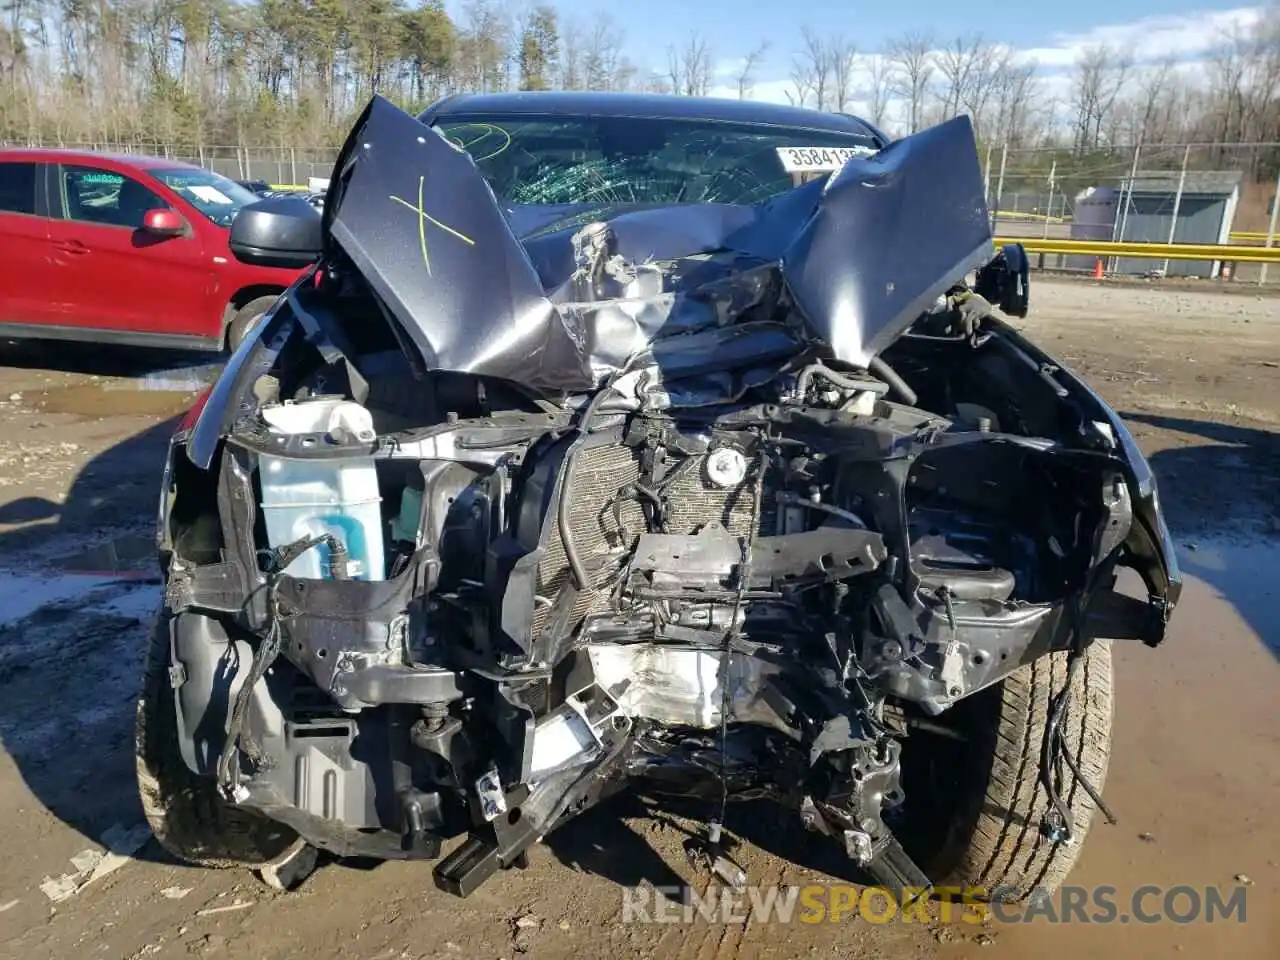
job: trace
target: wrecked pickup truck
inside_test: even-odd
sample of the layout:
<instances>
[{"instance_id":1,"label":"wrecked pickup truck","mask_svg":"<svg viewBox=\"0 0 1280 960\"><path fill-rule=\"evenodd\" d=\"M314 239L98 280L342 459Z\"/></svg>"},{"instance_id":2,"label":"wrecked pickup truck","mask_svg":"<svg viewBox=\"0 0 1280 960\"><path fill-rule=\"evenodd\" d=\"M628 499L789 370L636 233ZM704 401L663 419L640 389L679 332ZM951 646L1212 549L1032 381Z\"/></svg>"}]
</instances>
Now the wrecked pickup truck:
<instances>
[{"instance_id":1,"label":"wrecked pickup truck","mask_svg":"<svg viewBox=\"0 0 1280 960\"><path fill-rule=\"evenodd\" d=\"M417 119L376 97L355 124L334 169L323 213L287 197L246 206L232 226L232 249L243 261L310 268L275 304L172 438L157 529L165 589L138 711L137 765L144 806L159 841L188 862L249 864L297 880L324 850L337 856L433 859L436 884L463 897L575 815L621 790L705 808L704 863L734 881L728 801L770 798L877 882L904 895L932 884L979 885L1009 900L1061 883L1102 800L1112 713L1111 641L1160 643L1182 587L1151 472L1119 417L1087 386L999 318L1028 312L1028 262L1018 245L995 250L971 125L962 117L894 142L853 117L747 103L625 95L515 94L448 98Z\"/></svg>"}]
</instances>

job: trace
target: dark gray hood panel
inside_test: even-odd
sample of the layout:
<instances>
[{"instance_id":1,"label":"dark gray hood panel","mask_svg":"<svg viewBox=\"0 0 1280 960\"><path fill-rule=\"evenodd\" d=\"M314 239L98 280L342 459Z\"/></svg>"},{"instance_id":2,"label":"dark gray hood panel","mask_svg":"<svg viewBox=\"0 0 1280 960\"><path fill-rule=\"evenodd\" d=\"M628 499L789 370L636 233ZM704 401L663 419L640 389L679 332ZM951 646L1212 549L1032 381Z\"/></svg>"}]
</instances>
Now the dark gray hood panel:
<instances>
[{"instance_id":1,"label":"dark gray hood panel","mask_svg":"<svg viewBox=\"0 0 1280 960\"><path fill-rule=\"evenodd\" d=\"M818 337L828 343L839 360L862 366L896 339L940 294L969 271L990 260L994 253L981 173L969 118L960 117L894 143L874 157L850 159L831 179L815 210L783 257L783 273L796 302Z\"/></svg>"},{"instance_id":2,"label":"dark gray hood panel","mask_svg":"<svg viewBox=\"0 0 1280 960\"><path fill-rule=\"evenodd\" d=\"M553 390L564 380L581 381L579 352L543 291L541 281L470 156L379 96L370 104L344 148L330 193L329 234L347 253L419 349L428 368L502 377Z\"/></svg>"},{"instance_id":3,"label":"dark gray hood panel","mask_svg":"<svg viewBox=\"0 0 1280 960\"><path fill-rule=\"evenodd\" d=\"M357 123L338 161L325 212L329 238L347 252L432 368L506 378L549 392L585 391L638 357L673 375L662 360L681 354L671 337L718 331L737 345L731 356L738 365L777 361L781 329L796 331L793 350L819 340L837 360L862 367L910 325L947 287L993 255L988 215L971 124L963 116L895 143L872 157L853 159L825 183L810 183L759 206L691 205L654 208L515 208L504 212L469 156L384 99L376 96ZM613 297L587 282L581 231L587 224L607 224ZM618 263L670 268L661 292L643 282L629 284ZM761 302L793 307L782 324L760 332ZM672 265L698 256L715 267L687 276ZM761 332L759 356L752 357L752 335Z\"/></svg>"}]
</instances>

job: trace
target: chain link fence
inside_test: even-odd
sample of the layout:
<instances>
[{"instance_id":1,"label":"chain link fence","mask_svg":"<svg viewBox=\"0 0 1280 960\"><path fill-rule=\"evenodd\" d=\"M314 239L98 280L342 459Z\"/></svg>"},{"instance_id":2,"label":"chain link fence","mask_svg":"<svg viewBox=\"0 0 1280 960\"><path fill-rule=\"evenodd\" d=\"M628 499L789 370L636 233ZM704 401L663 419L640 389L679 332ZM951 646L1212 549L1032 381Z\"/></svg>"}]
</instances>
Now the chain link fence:
<instances>
[{"instance_id":1,"label":"chain link fence","mask_svg":"<svg viewBox=\"0 0 1280 960\"><path fill-rule=\"evenodd\" d=\"M184 145L160 141L139 141L120 143L101 141L36 141L0 144L6 146L36 147L50 149L70 149L155 157L195 164L236 180L262 180L274 185L306 185L310 178L329 178L337 155L337 149L251 146Z\"/></svg>"},{"instance_id":2,"label":"chain link fence","mask_svg":"<svg viewBox=\"0 0 1280 960\"><path fill-rule=\"evenodd\" d=\"M1275 198L1280 189L1277 178L1257 174L1276 153L1280 143L1243 144L1166 144L1117 147L1080 156L1064 150L1013 150L998 145L984 150L988 200L999 236L1165 243L1280 245ZM1254 280L1266 279L1266 267L1255 264L1234 265L1229 261L1156 261L1145 258L1110 258L1102 265L1107 273ZM1051 255L1038 258L1042 267L1072 271L1097 270L1096 257Z\"/></svg>"},{"instance_id":3,"label":"chain link fence","mask_svg":"<svg viewBox=\"0 0 1280 960\"><path fill-rule=\"evenodd\" d=\"M1121 145L1080 155L1069 150L1009 148L998 144L982 148L988 197L998 236L1193 243L1256 243L1280 246L1276 212L1277 179L1255 174L1280 153L1280 143L1222 144ZM192 163L235 179L264 181L275 186L306 186L311 178L329 178L337 149L281 146L217 146L135 141L128 143L86 142L46 142L21 145L149 155ZM1104 265L1114 273L1222 277L1224 263L1123 258ZM1096 270L1096 258L1050 255L1037 258L1041 267L1072 271ZM1265 274L1265 267L1242 265L1236 280Z\"/></svg>"},{"instance_id":4,"label":"chain link fence","mask_svg":"<svg viewBox=\"0 0 1280 960\"><path fill-rule=\"evenodd\" d=\"M324 150L285 148L212 148L203 165L221 174L238 179L263 180L274 185L306 185L310 178L329 178L337 155L337 150Z\"/></svg>"}]
</instances>

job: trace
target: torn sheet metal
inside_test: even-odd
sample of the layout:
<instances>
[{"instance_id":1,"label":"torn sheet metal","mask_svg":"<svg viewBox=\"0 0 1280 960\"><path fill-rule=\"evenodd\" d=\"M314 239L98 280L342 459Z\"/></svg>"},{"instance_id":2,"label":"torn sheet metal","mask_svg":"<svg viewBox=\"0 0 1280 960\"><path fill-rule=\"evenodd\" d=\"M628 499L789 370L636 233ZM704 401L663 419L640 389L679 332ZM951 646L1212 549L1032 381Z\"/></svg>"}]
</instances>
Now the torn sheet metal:
<instances>
[{"instance_id":1,"label":"torn sheet metal","mask_svg":"<svg viewBox=\"0 0 1280 960\"><path fill-rule=\"evenodd\" d=\"M624 715L699 729L716 729L720 724L725 697L724 683L728 685L729 720L736 723L759 723L794 737L794 731L778 715L776 709L770 705L767 690L780 668L768 658L730 654L725 668L725 651L646 644L589 644L586 649L596 681L615 698Z\"/></svg>"},{"instance_id":2,"label":"torn sheet metal","mask_svg":"<svg viewBox=\"0 0 1280 960\"><path fill-rule=\"evenodd\" d=\"M430 368L506 378L552 393L589 390L640 356L657 366L664 381L711 371L668 368L667 363L688 366L688 334L760 321L771 306L778 321L792 301L799 307L805 339L825 343L837 360L862 366L900 334L946 288L993 254L983 187L970 121L958 118L892 144L872 157L853 156L827 181L812 182L759 206L689 205L648 208L591 205L503 210L469 155L382 98L376 96L357 123L340 156L326 211L327 235L348 254L406 331ZM727 369L721 345L735 343L733 363L756 367L804 347L794 336L781 346L775 332L758 338L712 337L707 355L722 357L711 367ZM584 234L607 234L607 255L583 261ZM619 277L618 273L647 266L645 277Z\"/></svg>"},{"instance_id":3,"label":"torn sheet metal","mask_svg":"<svg viewBox=\"0 0 1280 960\"><path fill-rule=\"evenodd\" d=\"M970 119L961 116L889 145L874 157L850 159L829 181L816 211L784 258L783 273L792 292L815 333L831 346L837 359L862 367L903 333L940 294L971 270L991 259L994 253L982 178Z\"/></svg>"}]
</instances>

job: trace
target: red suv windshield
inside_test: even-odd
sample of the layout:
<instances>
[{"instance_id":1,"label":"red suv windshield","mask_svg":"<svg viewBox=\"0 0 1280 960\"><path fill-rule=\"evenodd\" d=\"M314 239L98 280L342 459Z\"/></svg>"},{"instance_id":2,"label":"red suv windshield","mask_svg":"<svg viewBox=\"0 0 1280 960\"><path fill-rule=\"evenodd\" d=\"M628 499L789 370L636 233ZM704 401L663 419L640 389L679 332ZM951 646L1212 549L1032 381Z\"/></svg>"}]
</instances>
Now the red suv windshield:
<instances>
[{"instance_id":1,"label":"red suv windshield","mask_svg":"<svg viewBox=\"0 0 1280 960\"><path fill-rule=\"evenodd\" d=\"M153 168L149 172L179 194L211 221L221 226L229 226L239 208L260 198L254 193L232 180L207 170L184 168Z\"/></svg>"}]
</instances>

